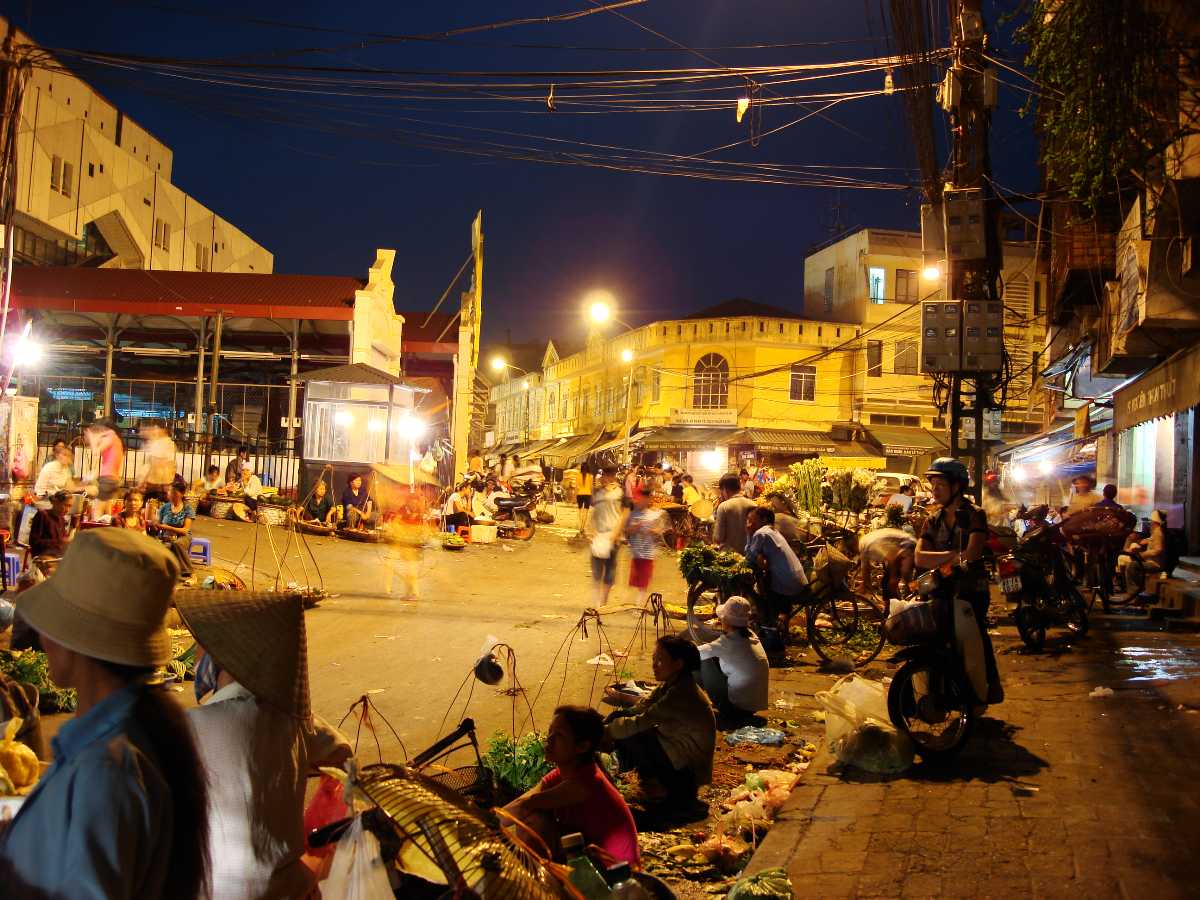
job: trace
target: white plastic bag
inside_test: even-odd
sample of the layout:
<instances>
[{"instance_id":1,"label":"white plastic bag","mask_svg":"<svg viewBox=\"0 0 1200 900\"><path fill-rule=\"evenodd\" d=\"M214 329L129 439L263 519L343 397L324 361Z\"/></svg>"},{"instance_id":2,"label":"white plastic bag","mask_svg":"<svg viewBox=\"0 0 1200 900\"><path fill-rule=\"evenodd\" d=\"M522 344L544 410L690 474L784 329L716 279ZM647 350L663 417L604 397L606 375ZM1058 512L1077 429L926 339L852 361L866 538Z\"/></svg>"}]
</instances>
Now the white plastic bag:
<instances>
[{"instance_id":1,"label":"white plastic bag","mask_svg":"<svg viewBox=\"0 0 1200 900\"><path fill-rule=\"evenodd\" d=\"M319 884L322 896L347 900L395 900L381 855L378 841L373 834L364 829L360 813L337 843L328 877Z\"/></svg>"},{"instance_id":2,"label":"white plastic bag","mask_svg":"<svg viewBox=\"0 0 1200 900\"><path fill-rule=\"evenodd\" d=\"M612 555L614 541L610 534L597 534L591 541L591 555L599 559L607 559Z\"/></svg>"},{"instance_id":3,"label":"white plastic bag","mask_svg":"<svg viewBox=\"0 0 1200 900\"><path fill-rule=\"evenodd\" d=\"M816 698L824 706L826 713L826 743L841 762L869 771L883 774L901 772L911 766L914 752L910 740L892 727L888 713L885 685L856 675L850 675L838 681L830 691L817 693Z\"/></svg>"},{"instance_id":4,"label":"white plastic bag","mask_svg":"<svg viewBox=\"0 0 1200 900\"><path fill-rule=\"evenodd\" d=\"M982 638L977 620L970 603L963 598L955 598L952 605L955 617L954 628L957 648L978 702L986 704L988 695L988 685Z\"/></svg>"}]
</instances>

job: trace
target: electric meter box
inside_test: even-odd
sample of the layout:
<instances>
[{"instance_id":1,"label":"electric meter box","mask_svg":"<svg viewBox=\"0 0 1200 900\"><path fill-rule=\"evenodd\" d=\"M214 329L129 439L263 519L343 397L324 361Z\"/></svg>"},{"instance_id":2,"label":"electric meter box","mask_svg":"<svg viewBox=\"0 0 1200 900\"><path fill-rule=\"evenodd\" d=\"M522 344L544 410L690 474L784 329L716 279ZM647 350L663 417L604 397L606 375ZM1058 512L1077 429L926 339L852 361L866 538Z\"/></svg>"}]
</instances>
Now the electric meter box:
<instances>
[{"instance_id":1,"label":"electric meter box","mask_svg":"<svg viewBox=\"0 0 1200 900\"><path fill-rule=\"evenodd\" d=\"M923 268L937 267L944 272L943 263L946 257L945 247L943 210L940 204L927 204L921 205L921 226L922 260Z\"/></svg>"},{"instance_id":2,"label":"electric meter box","mask_svg":"<svg viewBox=\"0 0 1200 900\"><path fill-rule=\"evenodd\" d=\"M1002 369L1003 353L1003 303L999 301L977 300L962 301L962 345L961 370L969 372L994 372Z\"/></svg>"},{"instance_id":3,"label":"electric meter box","mask_svg":"<svg viewBox=\"0 0 1200 900\"><path fill-rule=\"evenodd\" d=\"M962 303L955 301L923 301L922 306L920 360L920 371L925 374L956 372L961 370L961 347Z\"/></svg>"},{"instance_id":4,"label":"electric meter box","mask_svg":"<svg viewBox=\"0 0 1200 900\"><path fill-rule=\"evenodd\" d=\"M982 191L978 189L956 189L943 192L943 205L945 217L944 237L948 260L955 261L981 260L987 258L985 203Z\"/></svg>"}]
</instances>

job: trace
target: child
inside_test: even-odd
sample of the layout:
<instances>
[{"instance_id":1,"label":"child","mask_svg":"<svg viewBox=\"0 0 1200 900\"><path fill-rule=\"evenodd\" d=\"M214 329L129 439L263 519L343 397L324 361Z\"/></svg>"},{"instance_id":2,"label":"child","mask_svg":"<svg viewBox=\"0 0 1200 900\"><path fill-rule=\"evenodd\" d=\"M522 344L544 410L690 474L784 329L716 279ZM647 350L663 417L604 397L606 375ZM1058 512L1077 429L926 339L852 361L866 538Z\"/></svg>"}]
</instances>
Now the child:
<instances>
[{"instance_id":1,"label":"child","mask_svg":"<svg viewBox=\"0 0 1200 900\"><path fill-rule=\"evenodd\" d=\"M650 492L639 486L633 492L633 508L626 519L624 531L631 551L630 579L629 583L635 590L635 600L639 607L643 604L647 596L663 528L663 515L661 510L650 509Z\"/></svg>"},{"instance_id":2,"label":"child","mask_svg":"<svg viewBox=\"0 0 1200 900\"><path fill-rule=\"evenodd\" d=\"M577 832L583 835L585 842L600 847L615 860L637 868L640 862L636 826L626 802L601 769L595 754L604 736L605 724L601 715L589 707L561 706L556 709L547 734L545 757L557 767L544 777L539 784L507 806L505 811L539 834L555 856L561 858L559 837Z\"/></svg>"}]
</instances>

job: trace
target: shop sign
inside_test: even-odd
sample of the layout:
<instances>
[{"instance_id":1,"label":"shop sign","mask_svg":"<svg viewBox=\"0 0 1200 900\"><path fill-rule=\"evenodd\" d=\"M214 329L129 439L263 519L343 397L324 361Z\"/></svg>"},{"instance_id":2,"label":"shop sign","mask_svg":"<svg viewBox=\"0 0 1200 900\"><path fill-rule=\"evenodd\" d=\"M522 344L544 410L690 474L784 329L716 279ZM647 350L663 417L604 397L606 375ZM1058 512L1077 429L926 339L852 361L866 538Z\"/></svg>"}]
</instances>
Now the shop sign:
<instances>
[{"instance_id":1,"label":"shop sign","mask_svg":"<svg viewBox=\"0 0 1200 900\"><path fill-rule=\"evenodd\" d=\"M1082 438L1087 436L1090 432L1090 403L1085 403L1084 405L1075 410L1073 434L1074 438Z\"/></svg>"},{"instance_id":2,"label":"shop sign","mask_svg":"<svg viewBox=\"0 0 1200 900\"><path fill-rule=\"evenodd\" d=\"M733 408L698 409L690 408L671 408L669 418L669 424L685 426L737 426L737 410Z\"/></svg>"},{"instance_id":3,"label":"shop sign","mask_svg":"<svg viewBox=\"0 0 1200 900\"><path fill-rule=\"evenodd\" d=\"M1118 391L1114 398L1114 430L1120 431L1150 420L1187 409L1200 403L1200 353L1193 349L1171 358L1145 374L1132 384Z\"/></svg>"}]
</instances>

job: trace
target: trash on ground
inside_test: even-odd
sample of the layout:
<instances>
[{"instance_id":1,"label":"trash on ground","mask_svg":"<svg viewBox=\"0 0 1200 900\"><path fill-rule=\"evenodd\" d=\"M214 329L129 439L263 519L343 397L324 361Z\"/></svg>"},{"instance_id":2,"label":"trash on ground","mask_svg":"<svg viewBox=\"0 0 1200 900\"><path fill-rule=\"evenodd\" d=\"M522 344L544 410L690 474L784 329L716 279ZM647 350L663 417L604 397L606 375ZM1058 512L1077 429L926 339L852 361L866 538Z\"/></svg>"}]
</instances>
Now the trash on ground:
<instances>
[{"instance_id":1,"label":"trash on ground","mask_svg":"<svg viewBox=\"0 0 1200 900\"><path fill-rule=\"evenodd\" d=\"M884 685L853 674L838 681L830 691L817 693L816 697L826 709L826 743L840 762L874 773L891 774L903 771L912 766L914 751L911 740L893 727L888 714Z\"/></svg>"},{"instance_id":2,"label":"trash on ground","mask_svg":"<svg viewBox=\"0 0 1200 900\"><path fill-rule=\"evenodd\" d=\"M614 661L611 656L605 653L602 653L586 661L586 664L598 666L614 666Z\"/></svg>"},{"instance_id":3,"label":"trash on ground","mask_svg":"<svg viewBox=\"0 0 1200 900\"><path fill-rule=\"evenodd\" d=\"M786 734L778 729L755 726L744 726L725 735L725 742L731 746L746 742L773 746L781 746L786 739Z\"/></svg>"},{"instance_id":4,"label":"trash on ground","mask_svg":"<svg viewBox=\"0 0 1200 900\"><path fill-rule=\"evenodd\" d=\"M1113 689L1102 686L1098 686L1089 693L1089 698L1103 698L1115 695Z\"/></svg>"}]
</instances>

